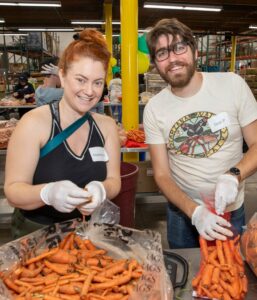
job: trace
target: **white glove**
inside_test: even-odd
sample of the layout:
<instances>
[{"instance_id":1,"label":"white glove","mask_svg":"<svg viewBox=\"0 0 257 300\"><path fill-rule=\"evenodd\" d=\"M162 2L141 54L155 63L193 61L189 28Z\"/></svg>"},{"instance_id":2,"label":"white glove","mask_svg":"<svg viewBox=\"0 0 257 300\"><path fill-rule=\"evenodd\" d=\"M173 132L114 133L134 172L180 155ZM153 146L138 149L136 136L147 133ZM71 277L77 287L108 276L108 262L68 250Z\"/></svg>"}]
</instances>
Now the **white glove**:
<instances>
[{"instance_id":1,"label":"white glove","mask_svg":"<svg viewBox=\"0 0 257 300\"><path fill-rule=\"evenodd\" d=\"M93 197L91 193L79 187L70 181L66 180L61 181L53 182L47 184L41 189L40 196L43 202L54 207L57 210L64 213L68 213L72 211L80 205L88 200L88 198Z\"/></svg>"},{"instance_id":2,"label":"white glove","mask_svg":"<svg viewBox=\"0 0 257 300\"><path fill-rule=\"evenodd\" d=\"M106 192L104 187L102 183L98 181L93 181L91 182L85 186L85 189L92 195L92 199L90 203L83 204L78 208L83 215L91 215L97 207L101 205L106 198Z\"/></svg>"},{"instance_id":3,"label":"white glove","mask_svg":"<svg viewBox=\"0 0 257 300\"><path fill-rule=\"evenodd\" d=\"M222 174L224 175L219 176L217 181L215 193L215 209L217 214L219 215L223 215L225 210L226 206L233 203L236 199L236 197L238 193L238 188L239 184L238 180L235 176L227 174Z\"/></svg>"},{"instance_id":4,"label":"white glove","mask_svg":"<svg viewBox=\"0 0 257 300\"><path fill-rule=\"evenodd\" d=\"M59 74L59 70L58 66L53 65L51 62L50 64L46 64L42 66L42 68L41 73L44 74L48 74L57 75Z\"/></svg>"},{"instance_id":5,"label":"white glove","mask_svg":"<svg viewBox=\"0 0 257 300\"><path fill-rule=\"evenodd\" d=\"M222 240L226 240L226 236L233 236L233 233L229 230L223 227L231 227L231 224L223 218L219 216L216 215L208 210L205 206L201 205L200 205L195 208L195 209L192 216L192 225L196 225L195 226L200 235L207 240L212 240L217 239Z\"/></svg>"}]
</instances>

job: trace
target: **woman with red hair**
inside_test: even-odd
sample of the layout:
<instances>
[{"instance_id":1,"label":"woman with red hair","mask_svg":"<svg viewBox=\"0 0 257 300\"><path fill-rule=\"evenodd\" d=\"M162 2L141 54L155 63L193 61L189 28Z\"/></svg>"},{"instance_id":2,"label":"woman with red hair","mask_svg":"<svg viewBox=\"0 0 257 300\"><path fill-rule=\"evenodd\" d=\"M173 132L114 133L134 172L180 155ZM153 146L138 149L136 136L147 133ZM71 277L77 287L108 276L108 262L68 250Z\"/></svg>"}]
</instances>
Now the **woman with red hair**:
<instances>
[{"instance_id":1,"label":"woman with red hair","mask_svg":"<svg viewBox=\"0 0 257 300\"><path fill-rule=\"evenodd\" d=\"M112 199L118 194L121 186L120 175L120 151L119 140L115 121L107 116L89 111L98 103L103 91L110 57L105 39L101 33L93 29L86 29L80 33L77 39L71 42L65 50L59 62L59 74L64 93L61 100L34 109L25 114L19 123L9 142L6 165L5 194L10 204L16 208L13 218L13 232L15 238L32 231L43 226L90 214L107 198Z\"/></svg>"}]
</instances>

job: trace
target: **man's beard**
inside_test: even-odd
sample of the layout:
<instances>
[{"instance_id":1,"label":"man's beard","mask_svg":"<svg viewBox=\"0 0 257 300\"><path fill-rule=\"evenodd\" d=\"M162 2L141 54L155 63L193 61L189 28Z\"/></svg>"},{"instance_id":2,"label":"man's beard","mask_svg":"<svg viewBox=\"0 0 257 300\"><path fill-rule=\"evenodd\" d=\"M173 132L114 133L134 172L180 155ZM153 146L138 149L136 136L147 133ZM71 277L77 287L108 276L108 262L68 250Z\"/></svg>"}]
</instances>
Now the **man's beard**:
<instances>
[{"instance_id":1,"label":"man's beard","mask_svg":"<svg viewBox=\"0 0 257 300\"><path fill-rule=\"evenodd\" d=\"M195 61L191 63L190 64L178 61L176 61L171 63L166 67L164 72L162 72L157 68L160 74L164 81L171 85L172 88L182 88L188 85L192 78L195 72L196 68L196 61ZM182 66L186 68L186 73L175 74L171 74L171 76L169 76L169 70L175 66Z\"/></svg>"}]
</instances>

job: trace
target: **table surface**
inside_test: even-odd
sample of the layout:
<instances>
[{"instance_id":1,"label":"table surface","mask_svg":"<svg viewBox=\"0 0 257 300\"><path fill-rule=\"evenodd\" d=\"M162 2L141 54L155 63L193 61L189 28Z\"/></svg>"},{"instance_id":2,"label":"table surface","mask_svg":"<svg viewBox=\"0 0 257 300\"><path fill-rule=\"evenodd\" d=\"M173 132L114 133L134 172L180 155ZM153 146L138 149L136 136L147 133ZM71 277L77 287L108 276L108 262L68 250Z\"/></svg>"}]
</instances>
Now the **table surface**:
<instances>
[{"instance_id":1,"label":"table surface","mask_svg":"<svg viewBox=\"0 0 257 300\"><path fill-rule=\"evenodd\" d=\"M171 249L170 251L178 254L185 258L188 262L189 266L189 270L188 279L185 287L181 288L175 288L174 299L181 300L185 300L200 299L202 298L196 298L192 296L192 291L191 282L196 273L198 272L200 263L200 253L199 248L193 248L189 249ZM245 300L253 300L257 299L257 278L246 263L245 268L246 275L248 279L248 292ZM178 269L177 273L178 277L180 281L182 269L181 265L178 265Z\"/></svg>"}]
</instances>

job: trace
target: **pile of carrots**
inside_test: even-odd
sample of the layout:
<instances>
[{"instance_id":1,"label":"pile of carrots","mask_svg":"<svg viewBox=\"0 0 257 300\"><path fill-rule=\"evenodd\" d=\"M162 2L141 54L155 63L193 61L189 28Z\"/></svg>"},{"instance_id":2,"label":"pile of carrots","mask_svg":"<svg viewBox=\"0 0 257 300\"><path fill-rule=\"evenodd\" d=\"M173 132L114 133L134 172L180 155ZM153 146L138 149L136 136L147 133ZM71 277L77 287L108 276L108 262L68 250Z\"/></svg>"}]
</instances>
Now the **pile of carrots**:
<instances>
[{"instance_id":1,"label":"pile of carrots","mask_svg":"<svg viewBox=\"0 0 257 300\"><path fill-rule=\"evenodd\" d=\"M113 300L124 300L128 299L138 280L142 275L142 266L134 259L124 259L116 260L106 254L106 250L97 248L89 239L84 240L73 233L69 233L61 242L58 247L46 250L37 256L32 257L26 260L22 265L18 266L10 272L0 274L3 281L11 292L14 300Z\"/></svg>"},{"instance_id":2,"label":"pile of carrots","mask_svg":"<svg viewBox=\"0 0 257 300\"><path fill-rule=\"evenodd\" d=\"M198 297L206 297L210 299L231 300L243 300L247 292L248 281L244 271L244 264L239 249L239 240L240 236L239 235L233 239L224 241L216 240L213 245L208 245L206 240L200 237L200 248L202 257L199 271L195 278L192 281L192 286Z\"/></svg>"},{"instance_id":3,"label":"pile of carrots","mask_svg":"<svg viewBox=\"0 0 257 300\"><path fill-rule=\"evenodd\" d=\"M127 137L127 139L130 140L141 143L145 142L145 134L143 130L133 129L126 131Z\"/></svg>"},{"instance_id":4,"label":"pile of carrots","mask_svg":"<svg viewBox=\"0 0 257 300\"><path fill-rule=\"evenodd\" d=\"M255 213L248 223L247 228L244 232L241 238L241 247L243 255L244 255L247 262L248 263L255 274L257 277L257 222L256 217L257 219L257 213Z\"/></svg>"}]
</instances>

